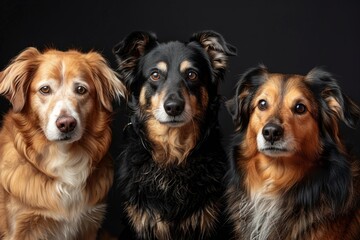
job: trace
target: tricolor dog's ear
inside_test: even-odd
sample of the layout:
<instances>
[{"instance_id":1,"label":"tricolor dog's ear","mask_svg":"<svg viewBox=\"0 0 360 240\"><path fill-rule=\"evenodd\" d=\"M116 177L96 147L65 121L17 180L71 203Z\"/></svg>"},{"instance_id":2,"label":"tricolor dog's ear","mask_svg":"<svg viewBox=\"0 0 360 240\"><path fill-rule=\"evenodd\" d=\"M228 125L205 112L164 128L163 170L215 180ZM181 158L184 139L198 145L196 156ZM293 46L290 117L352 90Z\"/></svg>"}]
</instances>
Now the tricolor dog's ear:
<instances>
[{"instance_id":1,"label":"tricolor dog's ear","mask_svg":"<svg viewBox=\"0 0 360 240\"><path fill-rule=\"evenodd\" d=\"M42 54L35 48L31 47L26 49L13 59L7 68L2 71L0 75L0 94L5 96L11 103L15 112L20 112L25 105L27 93L29 87L32 79L38 67L40 62L39 58Z\"/></svg>"},{"instance_id":2,"label":"tricolor dog's ear","mask_svg":"<svg viewBox=\"0 0 360 240\"><path fill-rule=\"evenodd\" d=\"M236 131L241 131L245 130L249 122L250 117L252 110L251 104L253 97L260 85L264 83L267 77L268 72L265 66L261 65L259 67L253 68L244 73L238 83L237 83L235 96L231 99L226 102L226 107L232 117L233 121Z\"/></svg>"},{"instance_id":3,"label":"tricolor dog's ear","mask_svg":"<svg viewBox=\"0 0 360 240\"><path fill-rule=\"evenodd\" d=\"M136 31L131 33L116 45L113 48L113 53L115 54L118 64L118 70L121 77L124 81L129 90L132 90L132 86L134 79L134 72L138 63L139 59L148 51L158 45L157 36L153 33L140 31Z\"/></svg>"},{"instance_id":4,"label":"tricolor dog's ear","mask_svg":"<svg viewBox=\"0 0 360 240\"><path fill-rule=\"evenodd\" d=\"M351 128L355 128L358 124L360 117L360 109L358 105L349 97L343 93L335 78L329 73L319 68L315 68L306 75L305 80L308 84L312 91L315 95L317 99L319 106L319 113L323 123L324 130L331 135L331 137L336 138L338 133L338 123L340 119Z\"/></svg>"},{"instance_id":5,"label":"tricolor dog's ear","mask_svg":"<svg viewBox=\"0 0 360 240\"><path fill-rule=\"evenodd\" d=\"M103 56L96 52L92 52L84 54L90 67L91 72L94 84L97 91L98 96L99 100L103 107L109 111L112 111L112 100L116 100L120 101L120 97L127 98L127 93L126 88L123 84L119 79L117 73L112 70L107 62Z\"/></svg>"},{"instance_id":6,"label":"tricolor dog's ear","mask_svg":"<svg viewBox=\"0 0 360 240\"><path fill-rule=\"evenodd\" d=\"M236 56L238 50L233 46L225 41L225 39L219 33L212 31L202 31L197 33L194 33L190 40L190 42L194 41L199 43L205 50L209 56L213 70L213 75L215 82L224 78L225 71L227 67L228 56Z\"/></svg>"}]
</instances>

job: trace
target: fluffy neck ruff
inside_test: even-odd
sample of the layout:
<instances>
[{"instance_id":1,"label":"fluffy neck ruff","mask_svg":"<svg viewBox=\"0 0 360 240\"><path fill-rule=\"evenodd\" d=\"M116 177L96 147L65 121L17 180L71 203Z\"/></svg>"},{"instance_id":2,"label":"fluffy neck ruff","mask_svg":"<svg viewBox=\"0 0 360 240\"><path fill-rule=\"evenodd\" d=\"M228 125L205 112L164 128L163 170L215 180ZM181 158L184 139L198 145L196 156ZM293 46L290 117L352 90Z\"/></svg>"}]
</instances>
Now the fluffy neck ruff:
<instances>
[{"instance_id":1,"label":"fluffy neck ruff","mask_svg":"<svg viewBox=\"0 0 360 240\"><path fill-rule=\"evenodd\" d=\"M357 205L356 199L358 195L354 191L357 187L358 181L354 182L353 177L358 176L358 166L342 150L342 145L338 146L335 141L328 139L321 139L316 147L317 151L303 151L288 157L270 157L259 153L253 137L249 137L243 132L235 136L232 160L234 174L232 179L234 184L229 190L230 208L235 223L238 236L247 239L310 239L321 235L322 229L316 226L326 226L321 224L328 221L332 221L345 212Z\"/></svg>"},{"instance_id":2,"label":"fluffy neck ruff","mask_svg":"<svg viewBox=\"0 0 360 240\"><path fill-rule=\"evenodd\" d=\"M196 145L199 139L200 131L198 123L192 121L185 125L180 127L170 127L160 123L154 119L149 119L146 123L146 129L148 138L151 143L152 151L151 150L152 157L156 162L162 165L175 164L179 165L185 162L186 159L192 150Z\"/></svg>"},{"instance_id":3,"label":"fluffy neck ruff","mask_svg":"<svg viewBox=\"0 0 360 240\"><path fill-rule=\"evenodd\" d=\"M304 153L303 155L295 153L293 156L285 157L271 157L259 152L256 143L253 142L251 137L244 137L239 146L237 154L237 167L244 170L245 174L244 184L250 196L253 196L260 192L264 194L276 195L281 194L287 191L291 188L305 176L316 165L316 161L319 157L320 153L316 152L309 154Z\"/></svg>"},{"instance_id":4,"label":"fluffy neck ruff","mask_svg":"<svg viewBox=\"0 0 360 240\"><path fill-rule=\"evenodd\" d=\"M12 162L13 168L5 167L2 171L2 178L6 178L7 190L28 204L42 208L57 209L70 208L74 209L78 208L78 203L82 202L82 194L80 194L87 185L89 176L90 176L107 153L111 139L111 132L108 123L109 115L99 113L101 121L97 128L93 128L87 132L87 137L83 138L76 142L70 143L52 142L48 141L38 126L36 119L30 119L22 114L14 113L9 113L4 120L4 131L9 132L3 136L9 136L8 139L4 139L4 144L11 145L7 149L15 149L12 151L3 152L4 159L17 159L17 162ZM51 193L56 194L36 194L40 192Z\"/></svg>"}]
</instances>

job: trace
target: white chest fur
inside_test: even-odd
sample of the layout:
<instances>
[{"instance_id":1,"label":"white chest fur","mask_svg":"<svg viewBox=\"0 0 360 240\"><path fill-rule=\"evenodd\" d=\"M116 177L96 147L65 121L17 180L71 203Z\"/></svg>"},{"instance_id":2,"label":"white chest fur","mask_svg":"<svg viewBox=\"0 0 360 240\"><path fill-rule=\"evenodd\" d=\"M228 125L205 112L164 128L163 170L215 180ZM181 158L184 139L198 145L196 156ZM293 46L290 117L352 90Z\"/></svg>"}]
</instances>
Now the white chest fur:
<instances>
[{"instance_id":1,"label":"white chest fur","mask_svg":"<svg viewBox=\"0 0 360 240\"><path fill-rule=\"evenodd\" d=\"M279 222L282 215L281 210L277 196L266 194L266 187L265 187L253 193L251 197L244 195L240 200L240 208L239 214L242 227L241 234L245 234L244 238L249 239L264 240L268 239L273 236L274 232L276 235L276 228L281 226L279 226Z\"/></svg>"},{"instance_id":2,"label":"white chest fur","mask_svg":"<svg viewBox=\"0 0 360 240\"><path fill-rule=\"evenodd\" d=\"M70 212L76 215L82 213L76 213L81 210L85 207L84 205L85 201L84 200L83 189L85 188L87 179L90 173L90 158L84 150L80 149L70 149L65 146L60 146L56 149L53 149L52 158L49 162L47 169L55 176L55 184L57 193L59 194L60 200L64 208L70 210Z\"/></svg>"}]
</instances>

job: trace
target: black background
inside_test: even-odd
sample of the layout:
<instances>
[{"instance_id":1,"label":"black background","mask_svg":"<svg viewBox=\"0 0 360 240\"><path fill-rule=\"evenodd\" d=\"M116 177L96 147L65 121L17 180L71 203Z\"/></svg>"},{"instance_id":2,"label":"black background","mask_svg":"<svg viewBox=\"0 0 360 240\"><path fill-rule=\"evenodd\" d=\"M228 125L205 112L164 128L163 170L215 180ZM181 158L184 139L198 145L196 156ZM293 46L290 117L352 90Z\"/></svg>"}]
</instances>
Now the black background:
<instances>
[{"instance_id":1,"label":"black background","mask_svg":"<svg viewBox=\"0 0 360 240\"><path fill-rule=\"evenodd\" d=\"M360 104L360 23L360 2L343 0L315 1L270 1L266 0L230 1L198 1L194 0L170 1L141 1L137 0L121 1L90 0L86 1L51 1L47 0L27 1L1 0L0 5L0 68L4 69L11 59L26 47L33 46L39 48L53 47L63 50L74 48L84 51L95 50L100 51L109 61L112 67L116 67L115 60L111 50L114 45L133 30L149 30L156 33L160 41L178 40L185 41L196 31L212 29L222 34L228 42L237 47L239 56L230 58L230 68L221 87L221 93L229 99L234 93L234 86L240 74L250 67L263 63L273 72L305 74L315 66L322 66L335 75L344 91ZM118 145L121 141L122 128L127 121L123 108L118 108L113 124L113 145L111 150L114 155L118 154ZM346 141L354 146L355 152L360 153L359 145L360 131L342 127ZM226 111L222 109L220 115L226 141L232 130L232 122ZM4 98L0 98L0 114L3 115L9 108L9 104Z\"/></svg>"}]
</instances>

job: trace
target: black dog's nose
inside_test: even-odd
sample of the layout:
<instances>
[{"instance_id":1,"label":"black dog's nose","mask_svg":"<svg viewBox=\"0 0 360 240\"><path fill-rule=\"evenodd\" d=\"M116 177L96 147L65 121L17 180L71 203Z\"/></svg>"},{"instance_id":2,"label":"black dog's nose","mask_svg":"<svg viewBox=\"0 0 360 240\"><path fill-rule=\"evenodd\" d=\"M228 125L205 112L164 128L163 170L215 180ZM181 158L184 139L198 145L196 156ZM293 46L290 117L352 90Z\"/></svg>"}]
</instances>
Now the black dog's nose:
<instances>
[{"instance_id":1,"label":"black dog's nose","mask_svg":"<svg viewBox=\"0 0 360 240\"><path fill-rule=\"evenodd\" d=\"M64 133L68 133L74 130L77 124L76 119L74 117L68 116L60 116L56 121L56 125L59 130Z\"/></svg>"},{"instance_id":2,"label":"black dog's nose","mask_svg":"<svg viewBox=\"0 0 360 240\"><path fill-rule=\"evenodd\" d=\"M284 132L283 128L279 125L274 123L269 123L265 125L262 131L263 136L267 142L268 141L272 143L271 144L278 140L282 137Z\"/></svg>"},{"instance_id":3,"label":"black dog's nose","mask_svg":"<svg viewBox=\"0 0 360 240\"><path fill-rule=\"evenodd\" d=\"M167 99L164 103L164 108L167 114L171 116L176 116L180 115L183 111L185 107L185 103L184 100L179 97L171 96L167 98Z\"/></svg>"}]
</instances>

